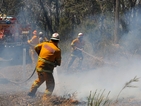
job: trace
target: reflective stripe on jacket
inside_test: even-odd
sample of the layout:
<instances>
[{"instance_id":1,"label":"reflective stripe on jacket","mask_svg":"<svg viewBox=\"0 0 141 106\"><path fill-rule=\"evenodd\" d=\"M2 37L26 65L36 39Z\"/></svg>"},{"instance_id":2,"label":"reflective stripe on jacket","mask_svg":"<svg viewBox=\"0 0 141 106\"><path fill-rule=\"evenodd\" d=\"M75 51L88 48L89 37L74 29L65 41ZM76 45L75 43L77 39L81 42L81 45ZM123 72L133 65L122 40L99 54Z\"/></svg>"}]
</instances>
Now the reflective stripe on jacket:
<instances>
[{"instance_id":1,"label":"reflective stripe on jacket","mask_svg":"<svg viewBox=\"0 0 141 106\"><path fill-rule=\"evenodd\" d=\"M85 43L84 41L81 41L77 38L75 39L71 42L72 50L75 50L75 46L76 47L80 49L82 49L84 47Z\"/></svg>"},{"instance_id":2,"label":"reflective stripe on jacket","mask_svg":"<svg viewBox=\"0 0 141 106\"><path fill-rule=\"evenodd\" d=\"M35 35L30 39L32 40L28 40L28 43L32 46L36 46L39 42L39 38Z\"/></svg>"},{"instance_id":3,"label":"reflective stripe on jacket","mask_svg":"<svg viewBox=\"0 0 141 106\"><path fill-rule=\"evenodd\" d=\"M38 60L42 60L41 61L51 65L55 66L55 63L48 61L40 57L38 57Z\"/></svg>"},{"instance_id":4,"label":"reflective stripe on jacket","mask_svg":"<svg viewBox=\"0 0 141 106\"><path fill-rule=\"evenodd\" d=\"M55 66L56 65L60 66L61 62L61 52L60 48L58 48L57 44L54 43L50 41L51 42L45 42L41 43L36 46L35 45L35 50L38 54L39 56L38 61L36 67L37 71L41 71L50 72L52 73Z\"/></svg>"}]
</instances>

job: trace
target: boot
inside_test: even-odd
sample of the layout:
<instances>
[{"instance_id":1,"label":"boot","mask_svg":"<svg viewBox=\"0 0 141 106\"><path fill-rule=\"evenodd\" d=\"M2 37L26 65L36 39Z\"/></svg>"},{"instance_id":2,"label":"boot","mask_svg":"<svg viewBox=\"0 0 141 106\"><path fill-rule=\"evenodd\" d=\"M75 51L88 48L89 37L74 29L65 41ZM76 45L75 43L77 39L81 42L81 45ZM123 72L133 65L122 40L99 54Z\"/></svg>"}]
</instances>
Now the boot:
<instances>
[{"instance_id":1,"label":"boot","mask_svg":"<svg viewBox=\"0 0 141 106\"><path fill-rule=\"evenodd\" d=\"M35 93L29 92L27 95L33 98L36 97Z\"/></svg>"}]
</instances>

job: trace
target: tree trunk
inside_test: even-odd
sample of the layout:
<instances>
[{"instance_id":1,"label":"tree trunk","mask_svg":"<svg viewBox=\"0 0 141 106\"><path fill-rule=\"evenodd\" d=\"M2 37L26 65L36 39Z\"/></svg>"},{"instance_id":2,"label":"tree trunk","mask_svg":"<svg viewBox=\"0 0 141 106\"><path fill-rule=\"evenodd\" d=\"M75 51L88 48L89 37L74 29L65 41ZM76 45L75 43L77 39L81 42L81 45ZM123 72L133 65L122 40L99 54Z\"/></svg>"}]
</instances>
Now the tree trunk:
<instances>
[{"instance_id":1,"label":"tree trunk","mask_svg":"<svg viewBox=\"0 0 141 106\"><path fill-rule=\"evenodd\" d=\"M59 23L59 9L58 4L58 0L56 0L56 9L55 22L56 27L57 25L57 29L58 31Z\"/></svg>"},{"instance_id":2,"label":"tree trunk","mask_svg":"<svg viewBox=\"0 0 141 106\"><path fill-rule=\"evenodd\" d=\"M114 34L114 43L117 43L118 42L118 38L119 28L119 8L120 0L116 0L115 14L115 21Z\"/></svg>"},{"instance_id":3,"label":"tree trunk","mask_svg":"<svg viewBox=\"0 0 141 106\"><path fill-rule=\"evenodd\" d=\"M50 34L53 34L53 31L51 22L48 16L48 12L46 10L42 1L43 0L40 0L40 4L43 10L43 13L45 17L47 26L48 26L48 30L50 31Z\"/></svg>"}]
</instances>

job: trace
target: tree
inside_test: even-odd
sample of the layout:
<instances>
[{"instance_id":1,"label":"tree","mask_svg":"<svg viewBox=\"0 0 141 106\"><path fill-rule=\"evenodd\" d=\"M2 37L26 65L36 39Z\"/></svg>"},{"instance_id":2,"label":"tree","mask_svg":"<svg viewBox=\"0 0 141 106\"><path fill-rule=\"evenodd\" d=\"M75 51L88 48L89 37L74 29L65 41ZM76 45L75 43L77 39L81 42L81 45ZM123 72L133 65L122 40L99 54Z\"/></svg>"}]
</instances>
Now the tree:
<instances>
[{"instance_id":1,"label":"tree","mask_svg":"<svg viewBox=\"0 0 141 106\"><path fill-rule=\"evenodd\" d=\"M114 43L117 43L118 39L119 25L119 8L120 0L116 0L115 14L115 23L114 36Z\"/></svg>"}]
</instances>

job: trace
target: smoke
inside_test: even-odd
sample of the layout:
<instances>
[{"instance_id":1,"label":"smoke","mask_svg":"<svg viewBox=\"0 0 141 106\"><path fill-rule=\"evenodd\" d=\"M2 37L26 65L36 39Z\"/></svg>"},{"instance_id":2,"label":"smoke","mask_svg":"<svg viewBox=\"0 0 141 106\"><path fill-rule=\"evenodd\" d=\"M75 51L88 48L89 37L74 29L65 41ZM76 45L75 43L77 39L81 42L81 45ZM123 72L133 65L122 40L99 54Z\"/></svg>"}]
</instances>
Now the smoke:
<instances>
[{"instance_id":1,"label":"smoke","mask_svg":"<svg viewBox=\"0 0 141 106\"><path fill-rule=\"evenodd\" d=\"M136 76L139 78L141 77L141 70L140 72L141 67L140 62L141 58L140 56L140 51L138 43L140 40L140 36L137 35L141 34L139 30L135 30L137 23L133 22L135 23L129 24L128 28L131 30L130 33L127 33L122 37L119 45L122 46L122 47L124 51L120 50L121 54L115 52L115 54L114 55L109 53L110 60L106 59L108 57L104 57L104 58L106 62L116 63L118 64L110 65L102 65L99 67L87 68L87 66L92 65L93 60L94 61L90 56L84 55L83 65L82 68L84 70L73 70L75 69L70 70L67 74L65 69L64 68L66 64L67 66L68 60L68 54L64 54L62 55L63 59L62 62L63 60L62 66L58 67L54 70L54 76L56 84L54 92L54 94L61 96L65 95L70 94L76 93L76 97L79 99L86 99L89 95L91 90L93 94L97 89L98 93L103 91L105 89L104 95L107 96L107 95L110 90L110 94L109 97L112 98L116 98L120 91L124 86L126 82L130 81L132 79ZM136 88L128 87L124 89L121 93L119 97L121 98L130 97L135 97L140 98L141 96L140 92L141 88L141 83L139 79L139 82L134 82L130 84L138 87ZM19 57L17 57L17 53L22 51L21 47L18 51L17 49L6 48L0 53L4 55L4 57L9 59L6 54L11 53L8 51L11 51L14 53L12 54L14 58L13 63L19 61ZM21 70L22 72L21 68L17 68L17 70L15 70L11 71L10 68L2 72L2 69L0 72L4 74L11 79L16 77L17 76L13 74L15 71L20 73L19 75L21 75ZM10 91L14 90L13 91L17 90L17 87L15 90L15 85L11 87L4 85L4 86L0 88L3 89L1 92L4 90ZM30 89L32 83L37 76L36 75L26 84L25 85L28 90L27 91ZM44 92L45 88L45 83L38 89L40 92ZM90 53L89 51L92 51L90 43L88 49L87 47L87 52ZM8 83L1 80L0 80L0 84L5 84ZM8 67L11 63L7 64L7 63L4 64ZM90 61L89 61L88 57L91 58L92 62ZM33 71L33 67L29 69L29 70ZM31 73L29 72L25 75L30 75ZM96 33L92 32L93 36L94 35ZM5 87L10 88L8 89L4 89ZM134 54L138 52L139 55ZM136 22L140 23L139 20ZM22 59L20 62L21 62L22 65ZM22 14L22 11L21 13L18 14ZM135 20L137 19L132 19ZM138 42L136 41L139 40ZM118 48L117 51L119 50Z\"/></svg>"},{"instance_id":2,"label":"smoke","mask_svg":"<svg viewBox=\"0 0 141 106\"><path fill-rule=\"evenodd\" d=\"M116 51L112 54L108 53L109 57L104 57L104 61L112 63L117 63L113 65L108 65L106 64L100 67L97 67L93 69L87 69L84 67L92 63L90 62L92 61L85 61L87 60L87 56L85 55L84 57L82 69L84 68L84 70L75 70L74 72L73 68L70 73L59 73L62 71L67 70L57 69L57 76L58 76L57 80L56 88L54 93L60 95L70 94L77 93L77 98L82 99L86 99L89 95L91 90L93 93L97 90L98 93L105 89L104 95L107 96L107 95L110 90L110 93L109 98L116 99L120 92L119 98L133 97L138 98L140 98L141 96L140 92L141 88L141 84L140 80L141 75L141 70L140 72L141 67L140 62L141 58L140 53L141 53L140 48L141 44L140 43L141 38L140 37L140 27L137 26L139 26L141 22L139 19L140 19L140 15L138 13L138 17L131 17L130 20L124 20L126 23L126 21L130 21L130 25L128 22L128 27L129 33L123 32L124 35L122 35L120 42L117 47L114 45L115 46L109 49L115 49L116 47ZM122 89L125 85L125 84L131 80L136 77L139 78L139 81L135 82L131 82L130 87L125 87L123 90ZM65 63L69 62L66 58ZM134 13L130 12L131 16L132 15ZM89 53L89 50L86 51ZM110 57L109 61L107 58L109 58ZM120 94L121 89L122 91L122 92ZM95 34L93 31L93 35ZM135 86L137 87L132 87Z\"/></svg>"},{"instance_id":3,"label":"smoke","mask_svg":"<svg viewBox=\"0 0 141 106\"><path fill-rule=\"evenodd\" d=\"M139 60L133 60L132 62L128 63L121 64L117 66L112 67L108 67L106 66L93 70L86 70L81 72L81 69L79 72L75 72L71 74L59 74L59 71L61 71L61 70L57 70L58 74L58 79L56 87L59 88L59 93L57 90L56 93L60 95L65 95L65 93L72 94L76 92L79 99L85 98L86 99L89 95L91 90L93 93L97 90L99 92L105 89L105 91L104 95L107 96L106 93L107 95L109 91L111 92L109 96L111 98L116 98L121 89L123 88L126 82L128 82L135 77L135 76L140 77L140 70L141 66L139 64ZM136 86L139 86L136 88L125 88L121 94L120 97L126 97L131 96L140 97L141 95L139 95L140 89L140 82L136 82L131 84L131 85ZM138 65L137 63L138 61Z\"/></svg>"}]
</instances>

